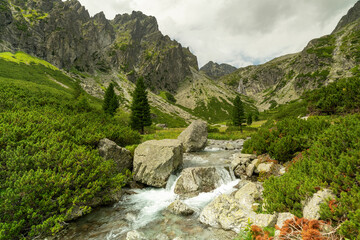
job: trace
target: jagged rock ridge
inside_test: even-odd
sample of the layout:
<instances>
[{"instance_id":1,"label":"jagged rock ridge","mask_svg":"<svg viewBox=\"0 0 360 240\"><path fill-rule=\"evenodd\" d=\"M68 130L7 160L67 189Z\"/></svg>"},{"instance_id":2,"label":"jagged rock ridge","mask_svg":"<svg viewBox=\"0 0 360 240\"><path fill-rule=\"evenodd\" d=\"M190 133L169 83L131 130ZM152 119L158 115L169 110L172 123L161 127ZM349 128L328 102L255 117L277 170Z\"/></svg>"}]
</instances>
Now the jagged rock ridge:
<instances>
[{"instance_id":1,"label":"jagged rock ridge","mask_svg":"<svg viewBox=\"0 0 360 240\"><path fill-rule=\"evenodd\" d=\"M202 71L208 76L211 78L216 79L223 76L231 73L238 69L237 68L228 64L223 63L223 64L214 63L213 61L210 61L201 68L200 67L200 71Z\"/></svg>"},{"instance_id":2,"label":"jagged rock ridge","mask_svg":"<svg viewBox=\"0 0 360 240\"><path fill-rule=\"evenodd\" d=\"M111 21L107 20L102 12L91 17L86 9L76 0L63 2L59 0L32 0L28 1L14 0L9 0L0 2L0 51L24 51L37 57L44 59L60 68L77 71L93 73L97 71L105 72L118 71L124 72L130 80L134 81L139 76L144 76L146 84L154 91L165 90L174 92L185 78L191 75L190 67L198 69L197 60L188 48L184 48L177 42L172 40L167 36L163 36L159 30L156 19L145 15L140 12L129 14L118 15Z\"/></svg>"},{"instance_id":3,"label":"jagged rock ridge","mask_svg":"<svg viewBox=\"0 0 360 240\"><path fill-rule=\"evenodd\" d=\"M360 1L358 1L348 12L345 16L342 17L338 24L333 32L334 33L338 31L350 23L354 22L355 21L360 18Z\"/></svg>"}]
</instances>

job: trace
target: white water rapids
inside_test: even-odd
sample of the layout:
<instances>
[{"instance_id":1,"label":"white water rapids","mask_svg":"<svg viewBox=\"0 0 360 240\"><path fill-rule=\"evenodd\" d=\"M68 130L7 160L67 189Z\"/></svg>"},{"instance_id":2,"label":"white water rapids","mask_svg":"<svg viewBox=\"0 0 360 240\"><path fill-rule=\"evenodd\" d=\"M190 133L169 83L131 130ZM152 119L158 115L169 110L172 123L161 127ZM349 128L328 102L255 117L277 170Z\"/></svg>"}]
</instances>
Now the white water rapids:
<instances>
[{"instance_id":1,"label":"white water rapids","mask_svg":"<svg viewBox=\"0 0 360 240\"><path fill-rule=\"evenodd\" d=\"M213 191L206 193L200 193L198 196L180 200L196 211L192 216L187 217L170 214L165 210L171 203L180 198L174 191L179 175L171 175L167 183L166 188L156 188L130 189L134 193L130 195L125 195L121 202L117 203L112 207L96 209L93 213L72 223L69 227L62 235L54 239L87 239L96 240L105 239L109 240L126 239L126 233L133 230L137 230L144 233L148 239L156 239L156 235L160 233L164 233L171 239L178 237L185 239L230 239L228 238L222 238L227 234L226 231L208 228L200 223L198 218L203 208L218 196L222 194L228 194L234 191L234 186L238 184L239 180L234 177L228 166L232 155L235 151L228 151L217 149L208 149L210 150L198 153L184 154L184 168L188 167L207 166L215 166L218 173L221 179L218 183L218 187ZM218 233L218 238L214 237Z\"/></svg>"}]
</instances>

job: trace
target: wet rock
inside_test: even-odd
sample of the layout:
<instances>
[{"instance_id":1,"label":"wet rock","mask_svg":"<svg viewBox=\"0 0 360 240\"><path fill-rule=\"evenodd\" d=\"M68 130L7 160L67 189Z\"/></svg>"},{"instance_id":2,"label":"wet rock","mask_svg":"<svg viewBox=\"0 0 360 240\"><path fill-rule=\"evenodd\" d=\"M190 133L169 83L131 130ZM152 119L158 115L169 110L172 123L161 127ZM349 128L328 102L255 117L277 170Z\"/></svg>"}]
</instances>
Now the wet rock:
<instances>
[{"instance_id":1,"label":"wet rock","mask_svg":"<svg viewBox=\"0 0 360 240\"><path fill-rule=\"evenodd\" d=\"M145 188L145 185L139 182L137 182L133 180L131 181L127 184L131 189L141 189Z\"/></svg>"},{"instance_id":2,"label":"wet rock","mask_svg":"<svg viewBox=\"0 0 360 240\"><path fill-rule=\"evenodd\" d=\"M184 196L190 197L195 196L202 192L209 192L215 189L220 186L223 182L223 180L227 181L231 180L229 169L218 167L195 167L191 168L187 168L182 171L180 176L176 184L175 189L175 193ZM228 177L228 179L223 179L224 175Z\"/></svg>"},{"instance_id":3,"label":"wet rock","mask_svg":"<svg viewBox=\"0 0 360 240\"><path fill-rule=\"evenodd\" d=\"M188 216L193 214L194 212L195 211L184 203L179 200L176 200L167 207L167 210L174 214L179 215Z\"/></svg>"},{"instance_id":4,"label":"wet rock","mask_svg":"<svg viewBox=\"0 0 360 240\"><path fill-rule=\"evenodd\" d=\"M184 148L186 152L191 152L200 151L204 149L206 145L207 139L207 123L203 121L199 120L197 120L193 122L179 135L178 140L180 140L183 144Z\"/></svg>"},{"instance_id":5,"label":"wet rock","mask_svg":"<svg viewBox=\"0 0 360 240\"><path fill-rule=\"evenodd\" d=\"M131 153L127 149L119 147L116 143L106 138L100 140L99 145L98 147L100 156L101 156L106 160L113 160L116 164L117 172L121 172L125 169L132 169L133 161L133 159Z\"/></svg>"},{"instance_id":6,"label":"wet rock","mask_svg":"<svg viewBox=\"0 0 360 240\"><path fill-rule=\"evenodd\" d=\"M132 222L136 220L136 214L134 213L128 213L125 215L125 219L130 222Z\"/></svg>"},{"instance_id":7,"label":"wet rock","mask_svg":"<svg viewBox=\"0 0 360 240\"><path fill-rule=\"evenodd\" d=\"M232 150L239 150L242 148L244 141L243 139L240 139L232 141L224 140L220 140L208 139L206 148L204 149L207 150L217 149Z\"/></svg>"},{"instance_id":8,"label":"wet rock","mask_svg":"<svg viewBox=\"0 0 360 240\"><path fill-rule=\"evenodd\" d=\"M137 230L133 230L133 231L128 232L126 236L126 240L147 240L147 239L144 234L144 233L136 231Z\"/></svg>"},{"instance_id":9,"label":"wet rock","mask_svg":"<svg viewBox=\"0 0 360 240\"><path fill-rule=\"evenodd\" d=\"M318 220L320 217L320 205L323 203L327 203L325 202L329 199L334 199L335 195L329 189L326 189L319 191L313 195L313 197L307 200L304 207L303 212L303 217L307 219L314 219Z\"/></svg>"},{"instance_id":10,"label":"wet rock","mask_svg":"<svg viewBox=\"0 0 360 240\"><path fill-rule=\"evenodd\" d=\"M158 187L165 187L168 179L172 172L173 172L183 163L183 158L182 145L180 141L172 139L166 139L164 140L153 140L145 142L141 144L135 149L134 164L134 180L138 181L151 186Z\"/></svg>"},{"instance_id":11,"label":"wet rock","mask_svg":"<svg viewBox=\"0 0 360 240\"><path fill-rule=\"evenodd\" d=\"M294 215L288 212L284 213L280 213L279 212L277 221L276 225L280 228L282 228L285 221L292 219L295 217Z\"/></svg>"},{"instance_id":12,"label":"wet rock","mask_svg":"<svg viewBox=\"0 0 360 240\"><path fill-rule=\"evenodd\" d=\"M274 163L262 163L258 165L255 171L255 173L267 173L271 172L271 169L274 165Z\"/></svg>"}]
</instances>

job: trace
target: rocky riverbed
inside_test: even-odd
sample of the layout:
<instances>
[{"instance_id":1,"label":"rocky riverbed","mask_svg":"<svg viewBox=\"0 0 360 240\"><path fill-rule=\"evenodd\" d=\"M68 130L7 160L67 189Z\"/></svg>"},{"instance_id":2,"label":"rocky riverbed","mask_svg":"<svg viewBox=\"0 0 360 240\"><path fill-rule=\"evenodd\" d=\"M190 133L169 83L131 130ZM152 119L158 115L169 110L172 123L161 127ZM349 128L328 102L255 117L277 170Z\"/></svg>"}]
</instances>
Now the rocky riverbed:
<instances>
[{"instance_id":1,"label":"rocky riverbed","mask_svg":"<svg viewBox=\"0 0 360 240\"><path fill-rule=\"evenodd\" d=\"M98 240L102 239L115 240L139 240L143 239L154 240L203 240L221 240L234 239L250 222L261 227L267 227L282 226L285 221L294 217L291 213L279 213L265 214L262 194L263 190L262 182L257 181L273 175L280 176L285 173L285 168L266 155L260 156L240 153L245 140L227 141L207 140L206 123L199 121L194 121L177 139L153 140L142 143L135 150L133 162L134 179L138 182L131 187L123 189L124 194L119 202L112 206L98 208L88 215L68 223L67 227L55 237L51 237L52 240L66 240L85 239ZM332 197L332 193L326 189L315 194L313 198L305 202L303 215L313 219L319 219L320 204L327 198ZM117 160L116 157L124 158L124 150L107 141L103 141L100 145L100 153L107 159L117 161L121 167L123 162Z\"/></svg>"}]
</instances>

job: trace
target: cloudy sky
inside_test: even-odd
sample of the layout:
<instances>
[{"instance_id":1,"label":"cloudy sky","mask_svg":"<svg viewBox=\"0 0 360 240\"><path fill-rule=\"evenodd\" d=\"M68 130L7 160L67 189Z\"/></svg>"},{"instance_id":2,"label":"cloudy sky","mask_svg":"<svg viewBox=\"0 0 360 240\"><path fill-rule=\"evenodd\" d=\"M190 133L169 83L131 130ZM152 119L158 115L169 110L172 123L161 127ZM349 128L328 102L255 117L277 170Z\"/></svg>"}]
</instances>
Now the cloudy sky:
<instances>
[{"instance_id":1,"label":"cloudy sky","mask_svg":"<svg viewBox=\"0 0 360 240\"><path fill-rule=\"evenodd\" d=\"M99 0L79 0L88 9L91 15L103 11L108 19L113 19L116 14L130 13L134 10L157 17L160 30L165 34L178 41L185 47L190 47L191 51L198 57L199 67L211 60L220 63L227 63L238 67L263 63L275 57L290 53L301 51L311 39L331 33L342 16L354 5L357 0Z\"/></svg>"}]
</instances>

